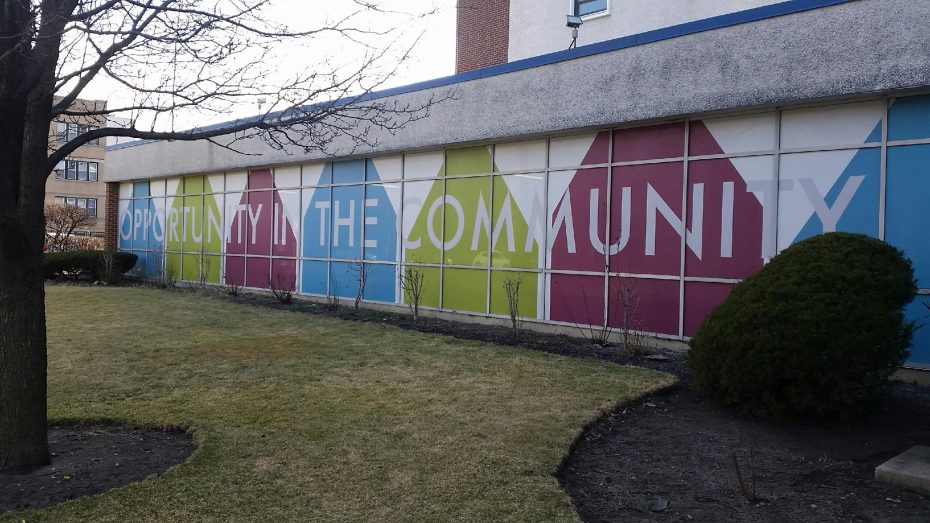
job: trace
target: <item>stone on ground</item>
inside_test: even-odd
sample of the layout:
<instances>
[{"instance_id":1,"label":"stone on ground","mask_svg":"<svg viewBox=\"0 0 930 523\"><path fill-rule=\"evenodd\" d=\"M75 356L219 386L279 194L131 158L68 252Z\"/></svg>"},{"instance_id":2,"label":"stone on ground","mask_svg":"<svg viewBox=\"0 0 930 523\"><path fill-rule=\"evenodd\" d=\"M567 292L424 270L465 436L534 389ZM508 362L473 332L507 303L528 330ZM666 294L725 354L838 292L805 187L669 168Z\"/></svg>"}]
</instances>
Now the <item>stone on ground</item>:
<instances>
[{"instance_id":1,"label":"stone on ground","mask_svg":"<svg viewBox=\"0 0 930 523\"><path fill-rule=\"evenodd\" d=\"M915 446L895 457L876 468L875 477L879 482L913 491L930 497L930 446Z\"/></svg>"}]
</instances>

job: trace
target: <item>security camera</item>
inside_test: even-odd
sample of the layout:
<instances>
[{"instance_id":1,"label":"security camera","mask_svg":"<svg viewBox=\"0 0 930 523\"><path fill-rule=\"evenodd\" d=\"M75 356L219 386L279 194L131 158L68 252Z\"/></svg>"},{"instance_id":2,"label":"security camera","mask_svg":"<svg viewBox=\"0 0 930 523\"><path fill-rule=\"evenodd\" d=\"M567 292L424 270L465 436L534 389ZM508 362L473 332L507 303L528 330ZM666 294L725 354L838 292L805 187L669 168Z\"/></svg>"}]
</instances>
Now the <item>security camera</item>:
<instances>
[{"instance_id":1,"label":"security camera","mask_svg":"<svg viewBox=\"0 0 930 523\"><path fill-rule=\"evenodd\" d=\"M576 29L582 26L584 20L579 16L571 15L567 15L567 27L571 28Z\"/></svg>"}]
</instances>

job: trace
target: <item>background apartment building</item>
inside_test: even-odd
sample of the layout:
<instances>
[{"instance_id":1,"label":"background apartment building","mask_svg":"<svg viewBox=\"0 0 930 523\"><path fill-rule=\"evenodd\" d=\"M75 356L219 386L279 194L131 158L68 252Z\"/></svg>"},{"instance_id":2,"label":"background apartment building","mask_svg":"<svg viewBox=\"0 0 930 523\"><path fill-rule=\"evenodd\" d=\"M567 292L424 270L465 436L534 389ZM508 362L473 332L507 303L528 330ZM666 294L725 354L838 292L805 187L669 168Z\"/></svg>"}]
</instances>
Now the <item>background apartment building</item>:
<instances>
[{"instance_id":1,"label":"background apartment building","mask_svg":"<svg viewBox=\"0 0 930 523\"><path fill-rule=\"evenodd\" d=\"M87 209L89 215L99 217L94 225L78 233L96 236L103 236L105 226L103 218L105 214L105 192L104 160L106 144L104 140L95 140L80 147L67 159L60 162L49 176L46 187L46 202L64 203ZM80 116L82 117L62 116L51 125L49 147L54 149L84 133L106 125L106 117ZM79 100L74 104L82 106L82 110L103 110L106 106L106 101Z\"/></svg>"}]
</instances>

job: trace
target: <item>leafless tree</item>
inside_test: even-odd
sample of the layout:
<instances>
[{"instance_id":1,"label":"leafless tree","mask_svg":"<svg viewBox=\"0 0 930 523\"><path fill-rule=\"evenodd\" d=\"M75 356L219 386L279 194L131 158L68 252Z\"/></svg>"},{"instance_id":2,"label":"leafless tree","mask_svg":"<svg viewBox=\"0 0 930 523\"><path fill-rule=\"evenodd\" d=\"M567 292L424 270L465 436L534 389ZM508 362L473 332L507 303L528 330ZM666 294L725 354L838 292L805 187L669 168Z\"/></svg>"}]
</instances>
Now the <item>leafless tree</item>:
<instances>
[{"instance_id":1,"label":"leafless tree","mask_svg":"<svg viewBox=\"0 0 930 523\"><path fill-rule=\"evenodd\" d=\"M400 278L400 282L405 301L410 308L413 315L413 319L415 324L419 322L419 311L423 295L425 275L423 271L417 267L413 266L408 266L403 269Z\"/></svg>"},{"instance_id":2,"label":"leafless tree","mask_svg":"<svg viewBox=\"0 0 930 523\"><path fill-rule=\"evenodd\" d=\"M96 224L96 218L89 215L86 209L77 206L60 203L46 203L44 207L45 227L45 240L49 249L53 251L67 251L74 250L74 232L83 231Z\"/></svg>"},{"instance_id":3,"label":"leafless tree","mask_svg":"<svg viewBox=\"0 0 930 523\"><path fill-rule=\"evenodd\" d=\"M513 337L515 342L519 341L522 324L520 313L520 289L522 281L520 277L509 276L503 281L502 285L508 304L508 312L511 323Z\"/></svg>"},{"instance_id":4,"label":"leafless tree","mask_svg":"<svg viewBox=\"0 0 930 523\"><path fill-rule=\"evenodd\" d=\"M0 470L47 464L46 339L42 255L45 234L43 212L45 180L56 164L84 145L110 136L158 140L208 140L219 146L238 151L243 140L260 140L272 148L299 152L326 149L337 138L371 145L374 128L391 132L426 115L435 98L407 105L372 96L408 54L389 45L369 46L354 66L333 63L307 64L304 72L286 78L277 72L276 49L335 46L374 39L392 43L390 33L360 25L363 15L380 9L368 0L353 0L354 9L344 17L295 31L270 22L263 9L274 0L0 0L0 150L4 159L0 166ZM231 113L234 107L262 102L259 116L186 131L175 126L176 118L189 110L204 118ZM89 104L79 102L91 82L107 82L130 94L126 103ZM54 121L98 124L80 128L80 133L50 140L50 126ZM126 127L107 124L117 117L128 120Z\"/></svg>"},{"instance_id":5,"label":"leafless tree","mask_svg":"<svg viewBox=\"0 0 930 523\"><path fill-rule=\"evenodd\" d=\"M361 260L354 260L348 263L347 271L357 282L356 293L354 301L354 313L359 314L360 306L364 298L368 275L370 269L370 265L365 263Z\"/></svg>"}]
</instances>

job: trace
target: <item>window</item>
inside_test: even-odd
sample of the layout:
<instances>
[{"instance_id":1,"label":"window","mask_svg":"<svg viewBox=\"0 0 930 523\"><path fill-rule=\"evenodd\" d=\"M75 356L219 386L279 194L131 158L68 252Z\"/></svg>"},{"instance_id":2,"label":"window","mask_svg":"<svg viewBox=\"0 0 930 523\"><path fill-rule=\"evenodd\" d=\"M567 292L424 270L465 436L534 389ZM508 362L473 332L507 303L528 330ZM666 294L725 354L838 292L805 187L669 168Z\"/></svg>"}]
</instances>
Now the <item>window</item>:
<instances>
[{"instance_id":1,"label":"window","mask_svg":"<svg viewBox=\"0 0 930 523\"><path fill-rule=\"evenodd\" d=\"M68 124L63 122L58 122L56 128L56 136L58 141L64 141L67 139L68 131Z\"/></svg>"},{"instance_id":2,"label":"window","mask_svg":"<svg viewBox=\"0 0 930 523\"><path fill-rule=\"evenodd\" d=\"M93 125L82 125L75 123L58 122L56 125L56 137L58 141L69 141L74 139L78 136L85 133L99 129L99 126ZM100 138L91 140L86 144L90 145L100 145Z\"/></svg>"},{"instance_id":3,"label":"window","mask_svg":"<svg viewBox=\"0 0 930 523\"><path fill-rule=\"evenodd\" d=\"M69 159L59 162L55 169L56 178L68 180L98 182L99 163L91 161L82 161Z\"/></svg>"},{"instance_id":4,"label":"window","mask_svg":"<svg viewBox=\"0 0 930 523\"><path fill-rule=\"evenodd\" d=\"M95 218L97 217L97 199L91 198L82 198L72 197L56 196L55 199L56 203L69 205L78 207L86 210L89 216Z\"/></svg>"},{"instance_id":5,"label":"window","mask_svg":"<svg viewBox=\"0 0 930 523\"><path fill-rule=\"evenodd\" d=\"M575 16L584 16L608 11L608 0L573 0L574 7L573 11Z\"/></svg>"},{"instance_id":6,"label":"window","mask_svg":"<svg viewBox=\"0 0 930 523\"><path fill-rule=\"evenodd\" d=\"M77 180L77 162L73 160L66 160L66 171L65 180Z\"/></svg>"}]
</instances>

